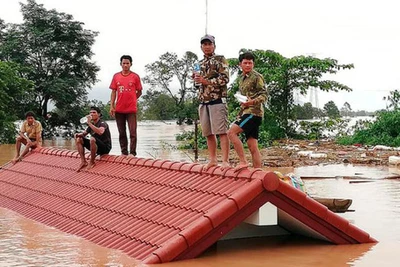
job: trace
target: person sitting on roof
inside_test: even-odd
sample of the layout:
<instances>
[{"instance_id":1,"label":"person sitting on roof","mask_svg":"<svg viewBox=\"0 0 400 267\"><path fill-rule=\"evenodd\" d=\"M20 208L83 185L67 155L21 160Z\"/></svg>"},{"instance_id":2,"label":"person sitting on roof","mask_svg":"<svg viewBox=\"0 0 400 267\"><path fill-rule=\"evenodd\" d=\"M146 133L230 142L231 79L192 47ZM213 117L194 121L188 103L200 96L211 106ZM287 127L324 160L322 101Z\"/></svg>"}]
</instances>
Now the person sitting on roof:
<instances>
[{"instance_id":1,"label":"person sitting on roof","mask_svg":"<svg viewBox=\"0 0 400 267\"><path fill-rule=\"evenodd\" d=\"M21 126L20 130L16 139L16 155L12 161L13 164L15 164L23 159L24 156L29 153L30 150L42 146L42 126L40 122L35 120L35 115L32 111L28 111L25 115L25 120ZM25 148L21 155L20 154L22 144L24 144Z\"/></svg>"},{"instance_id":2,"label":"person sitting on roof","mask_svg":"<svg viewBox=\"0 0 400 267\"><path fill-rule=\"evenodd\" d=\"M109 128L107 123L101 119L101 112L99 108L92 106L90 110L90 115L87 116L87 121L88 127L84 132L75 134L76 147L79 153L81 159L81 163L77 170L78 171L87 166L87 169L92 169L95 165L95 160L96 154L102 155L109 153L112 147L111 136ZM86 160L84 150L86 147L90 152L90 157L89 166ZM90 139L84 138L89 134L91 135Z\"/></svg>"}]
</instances>

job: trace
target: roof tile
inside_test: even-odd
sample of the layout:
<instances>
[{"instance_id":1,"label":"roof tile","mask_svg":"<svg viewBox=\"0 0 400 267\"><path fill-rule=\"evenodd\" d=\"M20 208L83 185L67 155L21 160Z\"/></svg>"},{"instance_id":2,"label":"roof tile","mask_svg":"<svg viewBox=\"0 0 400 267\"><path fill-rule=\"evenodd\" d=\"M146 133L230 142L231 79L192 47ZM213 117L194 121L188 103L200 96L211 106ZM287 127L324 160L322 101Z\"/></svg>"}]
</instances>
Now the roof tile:
<instances>
[{"instance_id":1,"label":"roof tile","mask_svg":"<svg viewBox=\"0 0 400 267\"><path fill-rule=\"evenodd\" d=\"M80 163L79 154L75 151L62 150L53 148L42 148L34 151L17 164L5 164L0 170L0 206L14 210L28 217L58 228L66 232L81 236L101 245L122 250L131 256L148 263L166 262L196 256L232 229L248 216L268 201L272 201L291 215L336 243L359 243L376 241L367 234L311 199L307 195L279 180L278 175L258 170L244 170L236 173L232 168L224 169L213 167L204 172L201 164L106 155L101 156L95 167L90 170L75 171Z\"/></svg>"}]
</instances>

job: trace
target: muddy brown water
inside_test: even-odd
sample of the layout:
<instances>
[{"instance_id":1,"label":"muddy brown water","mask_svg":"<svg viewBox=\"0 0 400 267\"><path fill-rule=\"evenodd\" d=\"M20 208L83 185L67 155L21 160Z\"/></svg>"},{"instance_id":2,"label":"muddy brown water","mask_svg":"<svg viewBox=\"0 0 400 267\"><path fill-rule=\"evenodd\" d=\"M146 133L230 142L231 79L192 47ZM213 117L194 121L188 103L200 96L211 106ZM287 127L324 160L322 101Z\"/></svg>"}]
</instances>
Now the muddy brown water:
<instances>
[{"instance_id":1,"label":"muddy brown water","mask_svg":"<svg viewBox=\"0 0 400 267\"><path fill-rule=\"evenodd\" d=\"M322 197L349 198L354 199L350 209L355 211L338 214L379 240L378 244L344 245L332 245L321 241L292 236L286 237L261 238L221 241L195 259L163 264L157 266L266 266L398 266L400 261L400 179L382 179L400 173L400 168L341 165L311 166L297 168L265 169L266 170L277 170L283 173L292 172L299 176L318 177L331 177L324 179L305 179L306 189L310 195ZM10 210L0 208L0 266L148 266L130 257L119 251L101 247L82 238L62 232L56 229L28 219ZM161 158L180 161L191 161L193 157L189 152L176 150L175 134L192 128L188 126L178 126L172 123L150 122L140 122L138 130L138 157ZM0 165L6 164L14 155L14 145L0 145ZM45 140L45 146L74 149L74 141L59 138L54 140ZM115 124L111 122L110 127L113 137L113 149L110 154L119 154L119 150Z\"/></svg>"}]
</instances>

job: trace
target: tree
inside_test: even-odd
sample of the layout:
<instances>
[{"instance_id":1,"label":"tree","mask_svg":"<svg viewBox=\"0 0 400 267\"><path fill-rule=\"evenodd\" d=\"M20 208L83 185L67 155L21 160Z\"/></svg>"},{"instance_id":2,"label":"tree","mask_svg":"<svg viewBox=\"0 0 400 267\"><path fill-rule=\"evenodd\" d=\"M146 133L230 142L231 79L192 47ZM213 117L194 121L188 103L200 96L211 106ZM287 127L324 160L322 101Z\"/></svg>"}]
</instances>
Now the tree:
<instances>
[{"instance_id":1,"label":"tree","mask_svg":"<svg viewBox=\"0 0 400 267\"><path fill-rule=\"evenodd\" d=\"M143 118L149 120L168 120L177 118L176 113L177 111L174 99L169 95L163 93L159 91L151 90L147 90L146 94L141 98L143 115Z\"/></svg>"},{"instance_id":2,"label":"tree","mask_svg":"<svg viewBox=\"0 0 400 267\"><path fill-rule=\"evenodd\" d=\"M294 105L293 110L295 119L313 119L314 115L314 110L311 103L309 101L302 106L300 105Z\"/></svg>"},{"instance_id":3,"label":"tree","mask_svg":"<svg viewBox=\"0 0 400 267\"><path fill-rule=\"evenodd\" d=\"M87 100L81 105L71 105L70 107L62 109L57 108L48 113L46 124L47 123L49 127L48 131L52 131L52 128L62 125L68 125L72 122L77 122L81 118L86 115L88 115L91 107L94 106L99 108L101 112L101 118L104 120L113 120L109 113L109 104L105 104L101 101L97 100Z\"/></svg>"},{"instance_id":4,"label":"tree","mask_svg":"<svg viewBox=\"0 0 400 267\"><path fill-rule=\"evenodd\" d=\"M343 105L343 106L340 111L341 115L344 116L350 116L350 112L352 111L350 104L347 102L346 101Z\"/></svg>"},{"instance_id":5,"label":"tree","mask_svg":"<svg viewBox=\"0 0 400 267\"><path fill-rule=\"evenodd\" d=\"M324 109L326 115L330 118L338 118L340 117L340 113L338 108L334 102L332 101L330 101L325 104L323 109Z\"/></svg>"},{"instance_id":6,"label":"tree","mask_svg":"<svg viewBox=\"0 0 400 267\"><path fill-rule=\"evenodd\" d=\"M315 118L323 118L325 115L323 110L319 108L315 107L313 107L313 114Z\"/></svg>"},{"instance_id":7,"label":"tree","mask_svg":"<svg viewBox=\"0 0 400 267\"><path fill-rule=\"evenodd\" d=\"M160 56L158 60L145 66L146 72L148 73L143 79L144 83L149 84L153 90L158 90L157 89L170 95L175 102L176 110L185 110L186 102L192 103L196 103L196 90L193 85L191 75L192 77L194 63L199 59L197 57L193 52L187 51L182 58L178 58L177 54L168 52ZM192 113L184 112L182 113L178 113L178 123L180 124L188 119L190 120L195 118L188 118L186 114L194 114Z\"/></svg>"},{"instance_id":8,"label":"tree","mask_svg":"<svg viewBox=\"0 0 400 267\"><path fill-rule=\"evenodd\" d=\"M0 134L0 143L13 143L15 136L16 128L13 122L24 117L24 112L30 109L29 104L32 99L31 99L33 87L33 83L21 77L19 74L22 69L22 67L15 63L5 62L0 61Z\"/></svg>"},{"instance_id":9,"label":"tree","mask_svg":"<svg viewBox=\"0 0 400 267\"><path fill-rule=\"evenodd\" d=\"M34 0L27 0L27 4L21 4L21 11L23 15L23 24L8 24L3 26L4 30L0 40L0 59L6 61L13 61L29 68L23 72L24 77L34 82L34 93L37 112L45 117L47 113L47 107L50 100L60 109L70 109L83 103L87 96L87 91L96 81L96 74L99 70L98 66L90 60L93 55L91 48L98 33L83 28L83 23L75 21L71 15L57 12L56 10L46 10L41 4L37 4Z\"/></svg>"},{"instance_id":10,"label":"tree","mask_svg":"<svg viewBox=\"0 0 400 267\"><path fill-rule=\"evenodd\" d=\"M390 104L386 104L386 109L393 108L395 110L399 109L400 101L400 92L397 90L393 90L395 91L390 91L390 95L383 98L383 100L390 102L388 103Z\"/></svg>"},{"instance_id":11,"label":"tree","mask_svg":"<svg viewBox=\"0 0 400 267\"><path fill-rule=\"evenodd\" d=\"M351 89L347 86L332 80L325 79L325 74L336 74L339 70L350 69L354 67L353 64L338 64L337 60L328 58L322 59L309 56L298 56L290 58L286 58L276 52L269 50L253 50L256 59L255 64L255 70L262 74L268 86L269 92L269 97L267 105L268 112L264 113L270 117L265 117L264 123L271 123L272 119L277 121L278 125L282 129L281 133L288 135L294 134L294 125L289 121L294 119L293 108L294 104L293 93L295 89L299 90L300 94L305 95L309 89L313 87L323 91L332 91L337 92L342 90L351 91ZM239 71L237 59L230 59L229 61L234 73ZM238 89L233 87L233 92ZM245 52L245 49L240 50Z\"/></svg>"}]
</instances>

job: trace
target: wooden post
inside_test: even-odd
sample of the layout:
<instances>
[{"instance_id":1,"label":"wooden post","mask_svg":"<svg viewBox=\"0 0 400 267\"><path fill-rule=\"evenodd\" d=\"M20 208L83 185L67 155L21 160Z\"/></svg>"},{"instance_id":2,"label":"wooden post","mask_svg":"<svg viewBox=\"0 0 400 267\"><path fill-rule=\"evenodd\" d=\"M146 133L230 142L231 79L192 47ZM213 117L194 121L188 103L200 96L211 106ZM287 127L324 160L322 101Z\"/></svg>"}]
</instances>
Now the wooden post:
<instances>
[{"instance_id":1,"label":"wooden post","mask_svg":"<svg viewBox=\"0 0 400 267\"><path fill-rule=\"evenodd\" d=\"M197 162L198 158L198 121L196 118L195 122L194 135L194 148L195 158L195 162Z\"/></svg>"}]
</instances>

